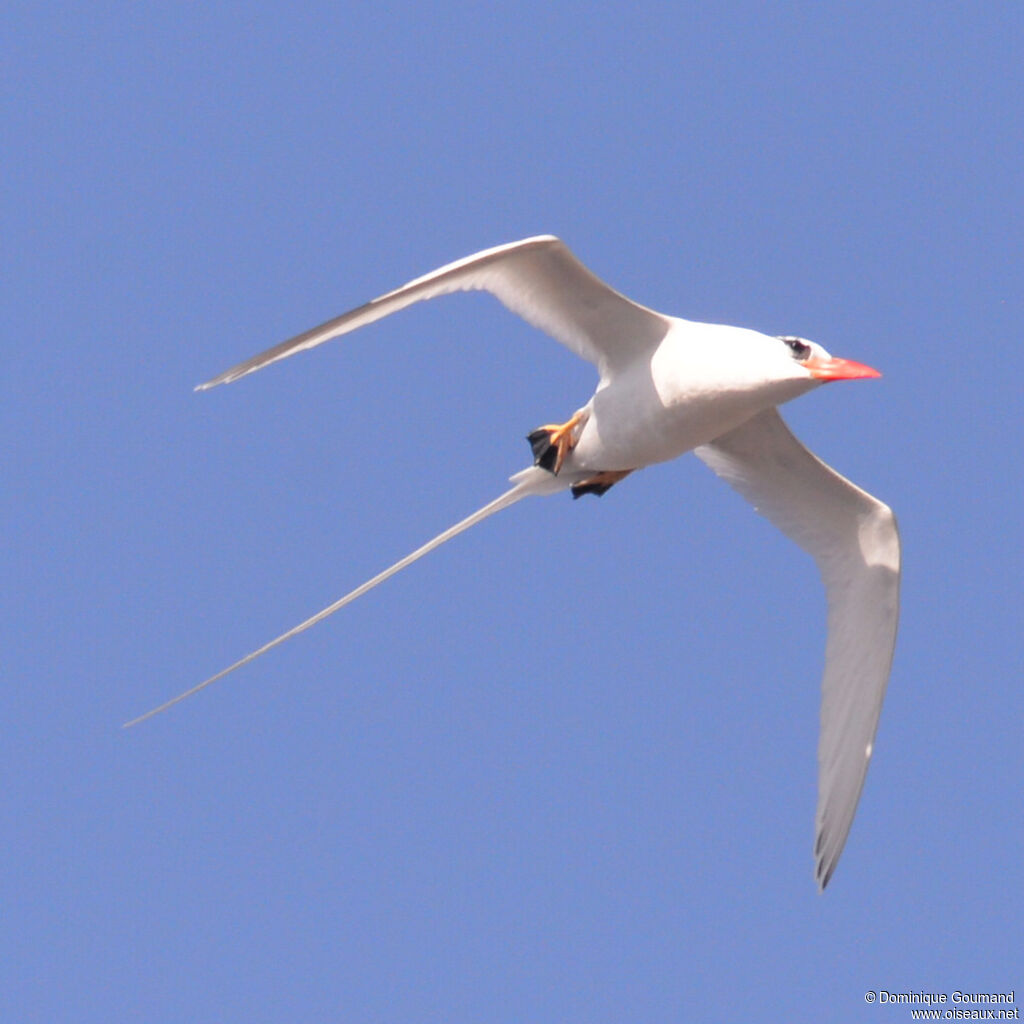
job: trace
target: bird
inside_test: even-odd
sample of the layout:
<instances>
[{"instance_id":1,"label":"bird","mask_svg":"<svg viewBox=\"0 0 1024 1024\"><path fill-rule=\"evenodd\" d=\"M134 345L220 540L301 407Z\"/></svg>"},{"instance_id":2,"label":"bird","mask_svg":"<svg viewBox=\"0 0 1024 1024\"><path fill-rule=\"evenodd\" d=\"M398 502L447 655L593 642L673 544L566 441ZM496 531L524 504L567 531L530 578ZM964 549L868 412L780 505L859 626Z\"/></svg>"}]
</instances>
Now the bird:
<instances>
[{"instance_id":1,"label":"bird","mask_svg":"<svg viewBox=\"0 0 1024 1024\"><path fill-rule=\"evenodd\" d=\"M525 498L568 492L574 497L603 495L633 472L691 451L816 561L826 590L828 610L818 755L818 792L813 853L818 890L826 888L846 843L866 777L892 663L899 615L900 541L893 510L819 460L788 430L777 407L826 383L882 376L864 364L831 356L821 345L793 335L771 336L746 328L690 321L656 312L627 298L592 273L557 236L541 235L487 249L446 265L244 361L196 387L199 392L232 382L275 362L347 334L421 301L460 291L488 291L513 312L595 366L599 380L592 398L563 421L544 424L528 434L533 463L510 477L511 488L313 616L204 681L125 724L129 727L168 709L329 616L465 530Z\"/></svg>"}]
</instances>

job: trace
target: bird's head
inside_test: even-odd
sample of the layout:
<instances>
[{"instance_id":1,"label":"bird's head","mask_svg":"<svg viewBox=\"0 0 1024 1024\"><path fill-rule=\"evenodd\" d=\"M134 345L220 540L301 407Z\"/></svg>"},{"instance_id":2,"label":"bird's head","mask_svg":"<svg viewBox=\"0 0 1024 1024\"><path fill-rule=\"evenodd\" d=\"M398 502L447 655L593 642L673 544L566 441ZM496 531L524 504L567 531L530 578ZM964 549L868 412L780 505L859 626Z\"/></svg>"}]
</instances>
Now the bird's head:
<instances>
[{"instance_id":1,"label":"bird's head","mask_svg":"<svg viewBox=\"0 0 1024 1024\"><path fill-rule=\"evenodd\" d=\"M880 372L861 363L831 356L824 348L817 344L796 336L779 336L776 340L785 346L789 357L803 369L814 381L822 383L837 380L881 377Z\"/></svg>"}]
</instances>

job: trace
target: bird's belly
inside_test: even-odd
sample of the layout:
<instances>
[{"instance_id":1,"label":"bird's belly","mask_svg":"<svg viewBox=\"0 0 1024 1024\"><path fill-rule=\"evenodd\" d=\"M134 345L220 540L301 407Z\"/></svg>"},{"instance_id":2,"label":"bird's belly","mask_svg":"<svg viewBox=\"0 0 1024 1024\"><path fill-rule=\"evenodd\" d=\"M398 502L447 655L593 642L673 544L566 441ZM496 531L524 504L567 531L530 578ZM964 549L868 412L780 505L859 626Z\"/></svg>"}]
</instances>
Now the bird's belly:
<instances>
[{"instance_id":1,"label":"bird's belly","mask_svg":"<svg viewBox=\"0 0 1024 1024\"><path fill-rule=\"evenodd\" d=\"M779 397L743 391L714 395L694 394L672 401L665 401L654 388L608 388L597 392L588 405L589 416L567 464L566 469L597 472L633 469L675 458L732 430L766 407L777 404Z\"/></svg>"}]
</instances>

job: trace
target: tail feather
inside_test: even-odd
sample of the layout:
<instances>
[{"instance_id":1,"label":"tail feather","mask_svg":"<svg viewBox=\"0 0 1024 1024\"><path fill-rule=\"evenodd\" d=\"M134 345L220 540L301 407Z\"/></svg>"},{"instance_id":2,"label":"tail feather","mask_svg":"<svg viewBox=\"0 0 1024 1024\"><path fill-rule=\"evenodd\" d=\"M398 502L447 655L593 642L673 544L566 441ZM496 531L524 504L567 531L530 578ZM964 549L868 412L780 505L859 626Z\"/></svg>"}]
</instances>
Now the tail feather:
<instances>
[{"instance_id":1,"label":"tail feather","mask_svg":"<svg viewBox=\"0 0 1024 1024\"><path fill-rule=\"evenodd\" d=\"M510 478L514 486L499 497L444 531L394 564L306 620L202 682L147 712L125 723L123 727L128 728L156 715L191 696L291 638L308 629L357 599L446 542L487 518L527 497L554 493L566 489L569 484L536 467L530 467Z\"/></svg>"}]
</instances>

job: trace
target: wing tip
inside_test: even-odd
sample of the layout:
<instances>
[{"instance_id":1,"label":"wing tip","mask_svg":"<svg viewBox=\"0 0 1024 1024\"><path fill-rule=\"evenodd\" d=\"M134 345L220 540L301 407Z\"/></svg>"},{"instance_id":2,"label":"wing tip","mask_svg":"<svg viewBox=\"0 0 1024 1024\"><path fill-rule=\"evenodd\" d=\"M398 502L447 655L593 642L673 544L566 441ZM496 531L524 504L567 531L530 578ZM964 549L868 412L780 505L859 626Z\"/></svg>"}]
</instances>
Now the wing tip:
<instances>
[{"instance_id":1,"label":"wing tip","mask_svg":"<svg viewBox=\"0 0 1024 1024\"><path fill-rule=\"evenodd\" d=\"M828 863L823 859L819 858L816 863L815 876L819 893L823 894L830 881L835 869L836 861L832 860Z\"/></svg>"},{"instance_id":2,"label":"wing tip","mask_svg":"<svg viewBox=\"0 0 1024 1024\"><path fill-rule=\"evenodd\" d=\"M235 367L222 373L211 379L197 385L193 389L194 392L200 392L209 390L222 384L234 382L236 380L252 371L255 367L248 367L248 364L240 364L240 367ZM241 370L241 366L247 367Z\"/></svg>"}]
</instances>

